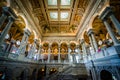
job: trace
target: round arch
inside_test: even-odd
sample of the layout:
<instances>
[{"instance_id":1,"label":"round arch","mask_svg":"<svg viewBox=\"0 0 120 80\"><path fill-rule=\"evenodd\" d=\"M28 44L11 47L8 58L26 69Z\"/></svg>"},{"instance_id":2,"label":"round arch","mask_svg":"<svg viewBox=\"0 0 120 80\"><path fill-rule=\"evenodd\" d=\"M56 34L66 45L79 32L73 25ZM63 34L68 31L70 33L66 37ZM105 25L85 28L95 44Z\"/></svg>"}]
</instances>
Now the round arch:
<instances>
[{"instance_id":1,"label":"round arch","mask_svg":"<svg viewBox=\"0 0 120 80\"><path fill-rule=\"evenodd\" d=\"M98 15L98 13L95 13L90 20L88 24L89 29L88 27L87 32L91 27L92 29L92 26L93 22Z\"/></svg>"},{"instance_id":2,"label":"round arch","mask_svg":"<svg viewBox=\"0 0 120 80\"><path fill-rule=\"evenodd\" d=\"M96 41L99 42L99 40L103 40L102 41L106 40L107 29L106 28L104 24L101 19L98 18L99 15L97 14L93 16L92 20L89 25L91 26L95 35Z\"/></svg>"},{"instance_id":3,"label":"round arch","mask_svg":"<svg viewBox=\"0 0 120 80\"><path fill-rule=\"evenodd\" d=\"M58 60L58 50L59 44L57 42L53 42L51 45L51 51L52 55L51 55L53 60Z\"/></svg>"},{"instance_id":4,"label":"round arch","mask_svg":"<svg viewBox=\"0 0 120 80\"><path fill-rule=\"evenodd\" d=\"M26 28L31 31L31 29L30 29L28 21L23 13L18 13L17 15L23 18L23 19L25 23L25 28Z\"/></svg>"},{"instance_id":5,"label":"round arch","mask_svg":"<svg viewBox=\"0 0 120 80\"><path fill-rule=\"evenodd\" d=\"M66 42L62 42L60 45L60 50L61 56L61 60L63 60L67 59L68 55L67 56L68 50L68 46Z\"/></svg>"},{"instance_id":6,"label":"round arch","mask_svg":"<svg viewBox=\"0 0 120 80\"><path fill-rule=\"evenodd\" d=\"M87 44L91 43L90 42L88 34L87 36L87 31L85 31L83 37L84 35L84 39Z\"/></svg>"},{"instance_id":7,"label":"round arch","mask_svg":"<svg viewBox=\"0 0 120 80\"><path fill-rule=\"evenodd\" d=\"M100 80L113 80L112 73L110 73L110 72L106 70L102 70L100 73Z\"/></svg>"}]
</instances>

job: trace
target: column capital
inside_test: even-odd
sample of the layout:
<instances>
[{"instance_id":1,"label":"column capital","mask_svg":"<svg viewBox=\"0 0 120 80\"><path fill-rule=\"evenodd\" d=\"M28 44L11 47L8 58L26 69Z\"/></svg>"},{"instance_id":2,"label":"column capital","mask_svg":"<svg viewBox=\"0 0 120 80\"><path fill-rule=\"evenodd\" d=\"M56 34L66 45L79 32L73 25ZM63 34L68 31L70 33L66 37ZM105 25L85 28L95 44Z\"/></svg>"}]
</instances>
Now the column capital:
<instances>
[{"instance_id":1,"label":"column capital","mask_svg":"<svg viewBox=\"0 0 120 80\"><path fill-rule=\"evenodd\" d=\"M14 17L16 20L17 16L13 10L9 7L2 7L3 12L5 12L9 14L10 14L10 16Z\"/></svg>"},{"instance_id":2,"label":"column capital","mask_svg":"<svg viewBox=\"0 0 120 80\"><path fill-rule=\"evenodd\" d=\"M27 29L24 29L24 33L28 35L29 37L31 33L28 29Z\"/></svg>"},{"instance_id":3,"label":"column capital","mask_svg":"<svg viewBox=\"0 0 120 80\"><path fill-rule=\"evenodd\" d=\"M89 29L87 33L88 37L89 36L92 34L94 34L94 33L93 29Z\"/></svg>"},{"instance_id":4,"label":"column capital","mask_svg":"<svg viewBox=\"0 0 120 80\"><path fill-rule=\"evenodd\" d=\"M34 43L37 44L38 43L38 39L34 39Z\"/></svg>"},{"instance_id":5,"label":"column capital","mask_svg":"<svg viewBox=\"0 0 120 80\"><path fill-rule=\"evenodd\" d=\"M112 14L113 14L113 12L111 8L112 7L106 7L103 12L99 15L99 18L104 21L105 19L106 21L108 17Z\"/></svg>"}]
</instances>

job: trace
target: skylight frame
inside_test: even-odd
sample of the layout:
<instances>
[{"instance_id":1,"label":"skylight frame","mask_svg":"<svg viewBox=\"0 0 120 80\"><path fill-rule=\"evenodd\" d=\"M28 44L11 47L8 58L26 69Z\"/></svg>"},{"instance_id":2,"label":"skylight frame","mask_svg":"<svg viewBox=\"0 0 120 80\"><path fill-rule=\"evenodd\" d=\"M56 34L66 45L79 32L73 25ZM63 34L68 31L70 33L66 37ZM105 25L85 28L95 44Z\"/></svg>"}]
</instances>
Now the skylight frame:
<instances>
[{"instance_id":1,"label":"skylight frame","mask_svg":"<svg viewBox=\"0 0 120 80\"><path fill-rule=\"evenodd\" d=\"M63 6L70 6L71 4L71 0L60 0L60 5Z\"/></svg>"},{"instance_id":2,"label":"skylight frame","mask_svg":"<svg viewBox=\"0 0 120 80\"><path fill-rule=\"evenodd\" d=\"M60 14L60 18L63 19L67 19L69 15L69 12L61 12Z\"/></svg>"},{"instance_id":3,"label":"skylight frame","mask_svg":"<svg viewBox=\"0 0 120 80\"><path fill-rule=\"evenodd\" d=\"M70 11L61 11L60 14L60 21L69 21ZM62 14L63 15L66 15L64 16L63 17L62 19Z\"/></svg>"},{"instance_id":4,"label":"skylight frame","mask_svg":"<svg viewBox=\"0 0 120 80\"><path fill-rule=\"evenodd\" d=\"M49 6L57 6L58 5L57 2L59 0L47 0L48 7Z\"/></svg>"},{"instance_id":5,"label":"skylight frame","mask_svg":"<svg viewBox=\"0 0 120 80\"><path fill-rule=\"evenodd\" d=\"M49 15L50 21L58 21L58 16L59 18L58 14L58 11L49 11Z\"/></svg>"}]
</instances>

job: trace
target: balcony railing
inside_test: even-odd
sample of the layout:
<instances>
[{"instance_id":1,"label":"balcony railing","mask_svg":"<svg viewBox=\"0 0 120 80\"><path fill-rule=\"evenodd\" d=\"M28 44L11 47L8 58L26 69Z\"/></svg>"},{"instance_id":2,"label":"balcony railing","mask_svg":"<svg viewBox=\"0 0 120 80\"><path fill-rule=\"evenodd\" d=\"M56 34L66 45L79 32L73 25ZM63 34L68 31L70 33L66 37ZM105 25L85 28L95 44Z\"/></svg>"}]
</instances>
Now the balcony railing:
<instances>
[{"instance_id":1,"label":"balcony railing","mask_svg":"<svg viewBox=\"0 0 120 80\"><path fill-rule=\"evenodd\" d=\"M83 57L85 63L86 62L92 60L90 59L94 60L108 57L115 55L119 56L117 55L120 54L120 45L116 45L118 46L113 46L108 48L104 48L100 50L100 51L95 53L91 55L88 55Z\"/></svg>"}]
</instances>

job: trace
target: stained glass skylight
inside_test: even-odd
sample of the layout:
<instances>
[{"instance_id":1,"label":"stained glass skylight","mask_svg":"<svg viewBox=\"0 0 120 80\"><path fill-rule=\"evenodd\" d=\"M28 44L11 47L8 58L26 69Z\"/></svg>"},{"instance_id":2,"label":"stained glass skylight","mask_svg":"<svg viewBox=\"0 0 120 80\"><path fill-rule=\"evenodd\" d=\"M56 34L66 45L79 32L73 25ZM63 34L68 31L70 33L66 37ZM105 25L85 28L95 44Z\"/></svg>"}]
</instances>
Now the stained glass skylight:
<instances>
[{"instance_id":1,"label":"stained glass skylight","mask_svg":"<svg viewBox=\"0 0 120 80\"><path fill-rule=\"evenodd\" d=\"M48 0L48 5L57 5L57 0Z\"/></svg>"},{"instance_id":2,"label":"stained glass skylight","mask_svg":"<svg viewBox=\"0 0 120 80\"><path fill-rule=\"evenodd\" d=\"M61 5L70 5L71 1L72 0L61 0Z\"/></svg>"},{"instance_id":3,"label":"stained glass skylight","mask_svg":"<svg viewBox=\"0 0 120 80\"><path fill-rule=\"evenodd\" d=\"M50 12L50 18L53 19L57 19L58 17L58 12Z\"/></svg>"},{"instance_id":4,"label":"stained glass skylight","mask_svg":"<svg viewBox=\"0 0 120 80\"><path fill-rule=\"evenodd\" d=\"M61 16L60 14L61 19L67 19L69 14L67 13L69 12L61 12Z\"/></svg>"}]
</instances>

